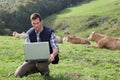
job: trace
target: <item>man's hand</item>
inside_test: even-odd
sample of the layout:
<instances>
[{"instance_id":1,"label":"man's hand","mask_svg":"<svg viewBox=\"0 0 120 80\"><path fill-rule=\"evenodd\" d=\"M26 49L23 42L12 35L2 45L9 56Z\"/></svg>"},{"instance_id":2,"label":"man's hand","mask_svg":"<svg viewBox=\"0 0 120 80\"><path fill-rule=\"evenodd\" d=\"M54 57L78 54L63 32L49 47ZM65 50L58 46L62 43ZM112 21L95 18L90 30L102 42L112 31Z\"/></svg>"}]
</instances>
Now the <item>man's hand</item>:
<instances>
[{"instance_id":1,"label":"man's hand","mask_svg":"<svg viewBox=\"0 0 120 80\"><path fill-rule=\"evenodd\" d=\"M55 60L55 56L58 54L59 50L58 48L54 48L53 51L53 52L50 56L49 60L47 61L51 62Z\"/></svg>"},{"instance_id":2,"label":"man's hand","mask_svg":"<svg viewBox=\"0 0 120 80\"><path fill-rule=\"evenodd\" d=\"M54 61L55 57L53 54L51 54L49 59L49 63L50 62Z\"/></svg>"}]
</instances>

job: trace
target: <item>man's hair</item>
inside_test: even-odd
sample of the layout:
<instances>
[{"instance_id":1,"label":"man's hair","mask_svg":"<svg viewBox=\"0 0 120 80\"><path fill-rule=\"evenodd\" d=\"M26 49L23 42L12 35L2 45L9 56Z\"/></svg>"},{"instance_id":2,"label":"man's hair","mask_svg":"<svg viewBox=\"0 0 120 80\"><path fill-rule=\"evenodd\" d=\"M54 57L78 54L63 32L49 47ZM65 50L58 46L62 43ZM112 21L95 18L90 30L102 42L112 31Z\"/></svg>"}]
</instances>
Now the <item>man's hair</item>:
<instances>
[{"instance_id":1,"label":"man's hair","mask_svg":"<svg viewBox=\"0 0 120 80\"><path fill-rule=\"evenodd\" d=\"M39 18L41 22L42 19L39 13L33 13L32 15L31 13L30 20L34 20L38 18Z\"/></svg>"}]
</instances>

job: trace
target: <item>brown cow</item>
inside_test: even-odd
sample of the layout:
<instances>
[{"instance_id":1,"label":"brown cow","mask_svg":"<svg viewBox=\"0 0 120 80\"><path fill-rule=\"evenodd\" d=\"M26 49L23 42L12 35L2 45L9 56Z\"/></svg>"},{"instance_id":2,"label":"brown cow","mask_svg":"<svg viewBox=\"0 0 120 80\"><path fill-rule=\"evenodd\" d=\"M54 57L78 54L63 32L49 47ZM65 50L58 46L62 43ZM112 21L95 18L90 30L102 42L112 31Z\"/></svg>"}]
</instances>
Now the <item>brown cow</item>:
<instances>
[{"instance_id":1,"label":"brown cow","mask_svg":"<svg viewBox=\"0 0 120 80\"><path fill-rule=\"evenodd\" d=\"M77 38L69 36L66 37L66 41L67 41L73 44L90 44L90 42L86 39L81 38Z\"/></svg>"},{"instance_id":2,"label":"brown cow","mask_svg":"<svg viewBox=\"0 0 120 80\"><path fill-rule=\"evenodd\" d=\"M95 41L97 44L97 46L89 46L87 47L100 48L104 48L113 50L118 49L120 49L120 39L118 38L109 37L105 35L100 34L95 32L93 32L89 35L88 40L93 41Z\"/></svg>"}]
</instances>

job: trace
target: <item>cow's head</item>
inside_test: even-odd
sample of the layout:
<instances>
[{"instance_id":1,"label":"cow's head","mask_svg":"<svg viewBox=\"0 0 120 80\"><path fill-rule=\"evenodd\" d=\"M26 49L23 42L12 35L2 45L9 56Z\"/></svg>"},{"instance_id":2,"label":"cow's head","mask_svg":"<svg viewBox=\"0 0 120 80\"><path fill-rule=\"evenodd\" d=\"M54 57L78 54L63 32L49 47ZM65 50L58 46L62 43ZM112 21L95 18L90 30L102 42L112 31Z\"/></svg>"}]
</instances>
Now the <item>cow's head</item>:
<instances>
[{"instance_id":1,"label":"cow's head","mask_svg":"<svg viewBox=\"0 0 120 80\"><path fill-rule=\"evenodd\" d=\"M96 32L95 31L91 33L88 38L89 41L94 41L94 36Z\"/></svg>"}]
</instances>

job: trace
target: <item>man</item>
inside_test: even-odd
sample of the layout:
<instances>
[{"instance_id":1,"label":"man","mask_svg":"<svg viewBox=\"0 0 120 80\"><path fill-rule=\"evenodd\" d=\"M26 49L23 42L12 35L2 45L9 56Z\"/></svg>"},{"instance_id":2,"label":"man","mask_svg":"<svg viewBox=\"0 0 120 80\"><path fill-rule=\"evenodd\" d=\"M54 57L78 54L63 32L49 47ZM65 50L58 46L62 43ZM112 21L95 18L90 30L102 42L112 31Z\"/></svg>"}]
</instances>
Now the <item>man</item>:
<instances>
[{"instance_id":1,"label":"man","mask_svg":"<svg viewBox=\"0 0 120 80\"><path fill-rule=\"evenodd\" d=\"M57 64L59 60L58 53L59 53L59 49L57 44L56 42L56 38L53 30L49 28L42 25L42 19L39 13L33 13L30 17L31 23L33 27L28 30L26 34L27 34L26 37L26 42L30 43L34 42L47 41L49 42L50 51L50 55L51 54L49 59L48 61L44 61L40 62L41 61L35 62L30 62L24 61L22 65L19 67L18 68L15 72L14 75L18 77L21 77L26 76L30 74L37 73L37 72L41 73L41 75L45 76L49 76L50 70L49 72L49 67L48 67L50 63Z\"/></svg>"}]
</instances>

